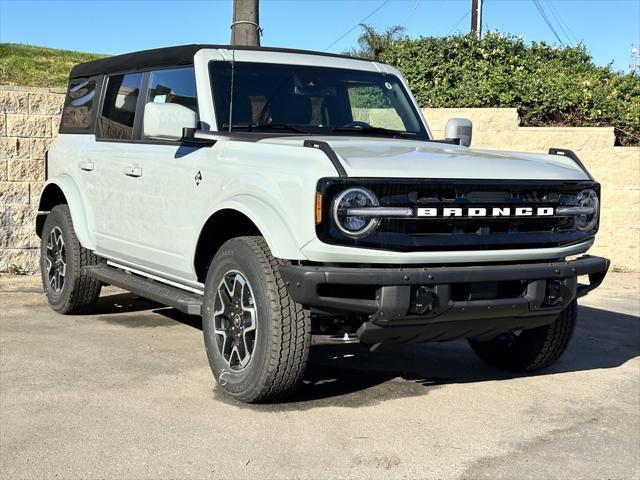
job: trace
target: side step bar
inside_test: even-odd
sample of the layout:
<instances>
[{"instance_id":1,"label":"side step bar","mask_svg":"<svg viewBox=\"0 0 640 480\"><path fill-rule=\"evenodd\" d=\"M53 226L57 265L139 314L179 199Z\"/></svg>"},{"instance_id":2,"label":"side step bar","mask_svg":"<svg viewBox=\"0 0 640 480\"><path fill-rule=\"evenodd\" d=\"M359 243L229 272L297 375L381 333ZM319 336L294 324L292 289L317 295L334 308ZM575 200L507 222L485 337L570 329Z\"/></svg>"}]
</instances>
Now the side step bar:
<instances>
[{"instance_id":1,"label":"side step bar","mask_svg":"<svg viewBox=\"0 0 640 480\"><path fill-rule=\"evenodd\" d=\"M202 305L202 295L186 291L109 266L93 266L84 268L85 273L90 276L107 284L115 286L131 292L140 296L177 309L187 314L194 315L201 315Z\"/></svg>"},{"instance_id":2,"label":"side step bar","mask_svg":"<svg viewBox=\"0 0 640 480\"><path fill-rule=\"evenodd\" d=\"M361 343L357 335L345 333L344 335L329 335L313 334L311 341L312 345L329 345L348 344Z\"/></svg>"}]
</instances>

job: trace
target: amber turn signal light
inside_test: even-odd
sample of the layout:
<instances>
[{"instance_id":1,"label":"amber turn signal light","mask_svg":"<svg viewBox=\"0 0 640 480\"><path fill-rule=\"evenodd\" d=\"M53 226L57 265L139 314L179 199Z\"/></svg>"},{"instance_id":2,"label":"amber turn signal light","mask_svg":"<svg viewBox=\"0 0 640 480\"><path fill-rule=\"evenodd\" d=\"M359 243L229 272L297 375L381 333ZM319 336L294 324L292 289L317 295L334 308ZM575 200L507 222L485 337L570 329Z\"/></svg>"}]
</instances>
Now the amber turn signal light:
<instances>
[{"instance_id":1,"label":"amber turn signal light","mask_svg":"<svg viewBox=\"0 0 640 480\"><path fill-rule=\"evenodd\" d=\"M316 193L315 206L315 223L319 225L322 221L322 205L323 195L320 193Z\"/></svg>"}]
</instances>

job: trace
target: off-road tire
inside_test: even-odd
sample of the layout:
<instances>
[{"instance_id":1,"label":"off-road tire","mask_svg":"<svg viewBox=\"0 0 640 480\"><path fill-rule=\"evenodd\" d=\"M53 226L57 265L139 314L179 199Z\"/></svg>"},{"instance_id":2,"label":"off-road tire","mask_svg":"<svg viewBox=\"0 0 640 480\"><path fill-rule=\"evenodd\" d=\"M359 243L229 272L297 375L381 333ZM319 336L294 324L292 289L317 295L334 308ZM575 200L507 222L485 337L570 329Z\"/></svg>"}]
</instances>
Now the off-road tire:
<instances>
[{"instance_id":1,"label":"off-road tire","mask_svg":"<svg viewBox=\"0 0 640 480\"><path fill-rule=\"evenodd\" d=\"M47 216L44 224L41 238L40 263L43 286L50 307L55 311L61 314L82 314L90 312L95 305L101 290L101 282L82 273L82 267L99 264L101 260L90 251L80 245L75 233L69 208L65 203L54 207ZM64 283L60 292L56 292L48 280L46 257L47 246L51 232L56 226L62 233L66 254L66 263Z\"/></svg>"},{"instance_id":2,"label":"off-road tire","mask_svg":"<svg viewBox=\"0 0 640 480\"><path fill-rule=\"evenodd\" d=\"M484 362L493 367L509 371L522 372L531 372L548 367L558 360L567 348L574 333L577 316L577 301L575 300L566 307L554 322L548 325L522 331L519 335L511 334L504 334L487 341L469 341L473 350Z\"/></svg>"},{"instance_id":3,"label":"off-road tire","mask_svg":"<svg viewBox=\"0 0 640 480\"><path fill-rule=\"evenodd\" d=\"M239 401L251 403L276 402L291 393L300 384L307 362L311 340L311 326L309 313L291 299L286 286L279 273L279 267L284 261L273 257L264 239L258 235L234 238L223 244L211 262L206 277L203 307L203 329L205 345L209 363L215 378L224 391ZM221 352L214 330L214 306L222 280L230 272L240 272L250 284L254 299L257 329L251 360L240 372L232 370Z\"/></svg>"}]
</instances>

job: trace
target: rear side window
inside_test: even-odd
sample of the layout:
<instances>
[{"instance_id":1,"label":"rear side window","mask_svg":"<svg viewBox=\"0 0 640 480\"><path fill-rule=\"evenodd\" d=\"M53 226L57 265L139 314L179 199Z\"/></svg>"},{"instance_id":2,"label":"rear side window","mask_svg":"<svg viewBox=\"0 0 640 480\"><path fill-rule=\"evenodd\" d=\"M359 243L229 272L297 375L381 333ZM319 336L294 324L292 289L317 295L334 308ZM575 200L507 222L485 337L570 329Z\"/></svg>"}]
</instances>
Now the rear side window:
<instances>
[{"instance_id":1,"label":"rear side window","mask_svg":"<svg viewBox=\"0 0 640 480\"><path fill-rule=\"evenodd\" d=\"M143 73L131 73L127 74L115 75L108 77L103 106L100 118L101 137L107 139L114 139L129 140L133 139L136 109L142 81Z\"/></svg>"},{"instance_id":2,"label":"rear side window","mask_svg":"<svg viewBox=\"0 0 640 480\"><path fill-rule=\"evenodd\" d=\"M61 133L93 133L95 107L97 103L96 93L97 87L97 83L95 79L72 79L69 84L62 116L60 127Z\"/></svg>"}]
</instances>

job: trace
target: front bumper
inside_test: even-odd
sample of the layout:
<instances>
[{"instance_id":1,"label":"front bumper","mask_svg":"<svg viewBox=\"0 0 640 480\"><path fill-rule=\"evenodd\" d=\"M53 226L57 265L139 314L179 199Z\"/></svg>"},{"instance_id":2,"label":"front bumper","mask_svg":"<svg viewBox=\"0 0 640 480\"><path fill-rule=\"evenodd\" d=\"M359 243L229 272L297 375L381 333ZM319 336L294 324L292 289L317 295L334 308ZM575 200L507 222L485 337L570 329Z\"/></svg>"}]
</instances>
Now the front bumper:
<instances>
[{"instance_id":1,"label":"front bumper","mask_svg":"<svg viewBox=\"0 0 640 480\"><path fill-rule=\"evenodd\" d=\"M504 265L402 268L357 268L284 265L279 269L293 299L304 306L330 313L355 313L368 317L358 331L360 342L370 344L411 341L442 340L464 337L481 339L509 330L532 328L552 322L562 310L576 298L584 295L601 284L609 267L610 261L602 257L585 256L575 260L566 261ZM508 282L519 284L523 290L516 296L504 298L497 294L500 285ZM589 275L589 284L578 284L577 276ZM363 288L374 295L348 295ZM461 284L469 293L463 300L458 293Z\"/></svg>"},{"instance_id":2,"label":"front bumper","mask_svg":"<svg viewBox=\"0 0 640 480\"><path fill-rule=\"evenodd\" d=\"M534 261L542 262L551 258L564 258L584 254L594 245L595 236L580 243L559 247L488 250L443 251L423 251L401 252L349 246L334 245L323 242L316 237L302 247L301 252L307 260L320 263L340 263L422 265L431 264L463 264L497 262L507 262L518 263Z\"/></svg>"}]
</instances>

